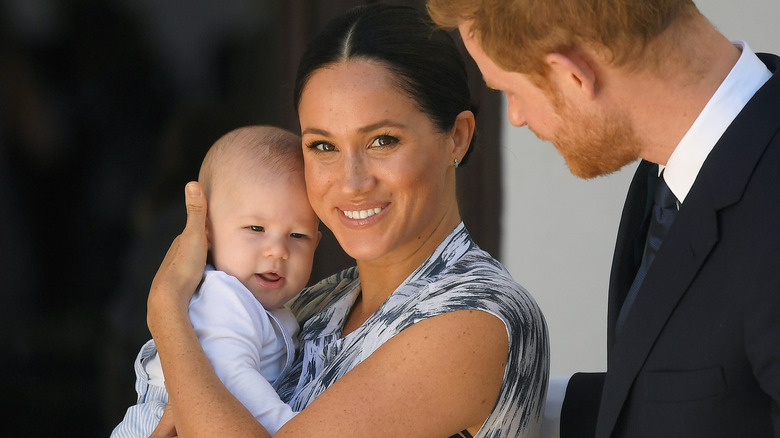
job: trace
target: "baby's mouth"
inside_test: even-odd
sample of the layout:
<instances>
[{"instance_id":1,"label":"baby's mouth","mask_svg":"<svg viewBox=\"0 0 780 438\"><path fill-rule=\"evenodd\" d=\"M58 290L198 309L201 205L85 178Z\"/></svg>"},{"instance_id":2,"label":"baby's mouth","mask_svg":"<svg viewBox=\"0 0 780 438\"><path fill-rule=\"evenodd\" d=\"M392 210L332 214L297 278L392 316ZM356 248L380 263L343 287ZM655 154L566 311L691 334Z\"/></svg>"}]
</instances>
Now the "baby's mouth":
<instances>
[{"instance_id":1,"label":"baby's mouth","mask_svg":"<svg viewBox=\"0 0 780 438\"><path fill-rule=\"evenodd\" d=\"M267 272L265 273L261 273L257 274L259 277L266 281L271 282L275 282L279 281L282 277L276 273L272 272Z\"/></svg>"}]
</instances>

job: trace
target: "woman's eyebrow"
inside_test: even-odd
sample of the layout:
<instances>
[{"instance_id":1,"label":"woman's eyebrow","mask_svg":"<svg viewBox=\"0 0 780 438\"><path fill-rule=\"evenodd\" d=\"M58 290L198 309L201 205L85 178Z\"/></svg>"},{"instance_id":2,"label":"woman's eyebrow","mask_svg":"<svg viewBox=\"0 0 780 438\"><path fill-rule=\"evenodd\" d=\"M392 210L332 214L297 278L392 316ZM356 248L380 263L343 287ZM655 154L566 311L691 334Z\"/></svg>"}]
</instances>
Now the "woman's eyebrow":
<instances>
[{"instance_id":1,"label":"woman's eyebrow","mask_svg":"<svg viewBox=\"0 0 780 438\"><path fill-rule=\"evenodd\" d=\"M407 126L405 124L390 120L382 120L365 126L358 129L358 132L363 133L371 132L380 128L387 127L405 128ZM302 131L301 135L311 134L316 135L329 136L330 132L324 129L318 128L307 128Z\"/></svg>"},{"instance_id":2,"label":"woman's eyebrow","mask_svg":"<svg viewBox=\"0 0 780 438\"><path fill-rule=\"evenodd\" d=\"M328 136L329 132L323 129L315 128L309 128L302 130L302 135L309 134Z\"/></svg>"},{"instance_id":3,"label":"woman's eyebrow","mask_svg":"<svg viewBox=\"0 0 780 438\"><path fill-rule=\"evenodd\" d=\"M382 120L375 123L366 126L359 129L358 131L362 133L370 132L380 128L387 127L405 128L407 125L400 123L396 121L388 120Z\"/></svg>"}]
</instances>

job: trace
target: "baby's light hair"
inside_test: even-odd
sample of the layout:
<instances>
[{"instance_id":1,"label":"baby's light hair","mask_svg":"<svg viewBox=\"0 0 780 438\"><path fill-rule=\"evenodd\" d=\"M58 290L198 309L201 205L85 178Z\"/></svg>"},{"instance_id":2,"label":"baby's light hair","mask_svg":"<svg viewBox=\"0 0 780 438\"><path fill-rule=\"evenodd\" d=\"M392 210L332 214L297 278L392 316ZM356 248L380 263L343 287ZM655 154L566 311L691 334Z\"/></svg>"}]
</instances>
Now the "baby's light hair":
<instances>
[{"instance_id":1,"label":"baby's light hair","mask_svg":"<svg viewBox=\"0 0 780 438\"><path fill-rule=\"evenodd\" d=\"M301 140L299 136L281 128L264 125L254 125L238 128L227 133L217 140L208 151L202 163L198 179L203 188L208 199L211 195L215 183L229 174L255 175L259 178L280 177L298 172L302 175L303 167L303 158Z\"/></svg>"}]
</instances>

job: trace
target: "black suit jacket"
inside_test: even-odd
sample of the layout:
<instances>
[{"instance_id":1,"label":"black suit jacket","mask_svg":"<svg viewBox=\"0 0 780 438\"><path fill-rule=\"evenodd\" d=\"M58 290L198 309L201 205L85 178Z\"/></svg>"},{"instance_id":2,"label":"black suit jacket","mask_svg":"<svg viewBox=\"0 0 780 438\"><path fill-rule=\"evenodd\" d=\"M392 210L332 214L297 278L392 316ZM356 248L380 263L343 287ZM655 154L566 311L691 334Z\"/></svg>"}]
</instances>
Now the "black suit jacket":
<instances>
[{"instance_id":1,"label":"black suit jacket","mask_svg":"<svg viewBox=\"0 0 780 438\"><path fill-rule=\"evenodd\" d=\"M658 168L649 162L640 163L630 187L619 228L610 281L608 321L608 370L606 374L575 375L569 383L562 413L561 438L586 436L607 437L780 437L780 72L780 57L759 54L774 76L755 94L713 148L683 204L643 284L622 330L616 334L614 322L641 260L642 222L647 209L648 173Z\"/></svg>"}]
</instances>

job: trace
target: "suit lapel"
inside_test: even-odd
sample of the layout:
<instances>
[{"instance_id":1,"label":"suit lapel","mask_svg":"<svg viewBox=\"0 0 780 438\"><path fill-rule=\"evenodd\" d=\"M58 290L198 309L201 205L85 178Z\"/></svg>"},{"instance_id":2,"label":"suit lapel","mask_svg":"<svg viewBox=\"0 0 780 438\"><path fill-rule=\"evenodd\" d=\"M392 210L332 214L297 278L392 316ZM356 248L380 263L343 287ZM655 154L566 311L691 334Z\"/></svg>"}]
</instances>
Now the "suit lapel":
<instances>
[{"instance_id":1,"label":"suit lapel","mask_svg":"<svg viewBox=\"0 0 780 438\"><path fill-rule=\"evenodd\" d=\"M717 220L713 208L708 209L681 211L671 229L639 291L628 318L619 334L613 334L614 341L608 357L608 368L599 413L598 431L612 430L617 421L623 404L655 341L690 284L717 242ZM609 436L609 433L597 433L597 436Z\"/></svg>"},{"instance_id":2,"label":"suit lapel","mask_svg":"<svg viewBox=\"0 0 780 438\"><path fill-rule=\"evenodd\" d=\"M637 222L638 208L627 203L621 223L610 285L609 334L609 347L608 368L599 411L596 437L607 437L611 435L633 384L653 346L675 308L718 241L718 211L739 201L756 165L772 137L777 135L780 122L773 118L780 110L780 75L775 74L750 101L717 143L704 164L686 200L668 234L639 292L630 314L620 334L614 334L614 322L619 311L618 301L622 302L631 280L626 278L632 264L633 230L638 230ZM776 71L779 61L777 57L761 57L772 71ZM633 184L639 184L636 175Z\"/></svg>"}]
</instances>

